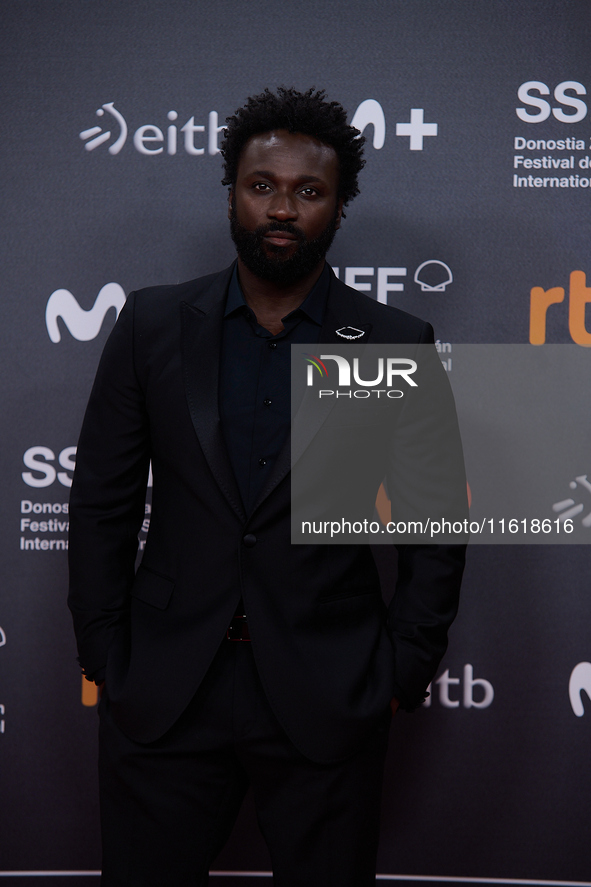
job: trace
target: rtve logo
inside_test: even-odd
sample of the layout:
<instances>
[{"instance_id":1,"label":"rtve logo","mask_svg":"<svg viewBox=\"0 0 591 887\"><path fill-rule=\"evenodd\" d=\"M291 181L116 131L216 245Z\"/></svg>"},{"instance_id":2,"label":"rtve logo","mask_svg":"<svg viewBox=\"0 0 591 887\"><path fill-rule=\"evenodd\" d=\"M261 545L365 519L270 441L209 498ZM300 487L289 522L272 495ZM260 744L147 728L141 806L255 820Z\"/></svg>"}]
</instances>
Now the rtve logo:
<instances>
[{"instance_id":1,"label":"rtve logo","mask_svg":"<svg viewBox=\"0 0 591 887\"><path fill-rule=\"evenodd\" d=\"M65 289L58 289L51 294L47 303L45 315L47 331L52 342L57 343L61 341L61 333L57 322L59 317L74 338L80 341L88 341L97 337L102 327L106 314L111 308L115 308L117 317L126 300L124 291L119 284L112 282L102 287L91 309L87 310L82 309L72 293Z\"/></svg>"},{"instance_id":2,"label":"rtve logo","mask_svg":"<svg viewBox=\"0 0 591 887\"><path fill-rule=\"evenodd\" d=\"M570 274L570 280L568 306L569 331L572 339L577 345L591 347L591 332L587 331L585 324L585 313L587 303L591 302L591 288L586 286L586 273L577 269ZM546 316L551 305L564 303L566 290L562 287L554 287L546 290L538 286L532 288L530 292L530 317L529 340L532 345L543 345L546 340Z\"/></svg>"},{"instance_id":3,"label":"rtve logo","mask_svg":"<svg viewBox=\"0 0 591 887\"><path fill-rule=\"evenodd\" d=\"M225 127L219 124L218 111L210 111L207 116L207 123L196 123L194 114L180 128L177 123L179 115L175 109L167 112L168 125L144 124L135 129L132 139L134 149L145 156L165 154L177 155L180 131L185 153L192 156L215 155L220 152L218 145L219 134ZM107 151L112 155L119 154L127 141L129 130L127 121L121 112L114 106L114 102L106 102L95 113L108 128L97 125L81 131L78 136L84 143L85 148L89 153L112 139ZM360 103L350 123L362 132L371 124L373 128L372 146L379 151L384 146L386 135L386 122L383 108L376 99L367 99ZM408 146L411 151L423 151L424 138L438 136L438 124L424 121L424 108L412 108L409 121L396 122L395 129L396 136L409 138ZM103 121L106 112L109 116Z\"/></svg>"},{"instance_id":4,"label":"rtve logo","mask_svg":"<svg viewBox=\"0 0 591 887\"><path fill-rule=\"evenodd\" d=\"M591 701L591 663L585 661L577 664L571 674L569 682L569 695L570 701L574 714L578 717L584 716L584 707L582 697L583 691Z\"/></svg>"},{"instance_id":5,"label":"rtve logo","mask_svg":"<svg viewBox=\"0 0 591 887\"><path fill-rule=\"evenodd\" d=\"M527 123L542 123L552 115L558 121L569 124L575 124L584 119L587 113L587 105L583 100L571 95L586 95L587 91L584 85L577 81L567 80L560 83L555 87L553 94L556 105L553 106L545 99L540 96L550 95L550 89L544 82L532 80L521 84L518 89L518 97L522 104L537 109L532 111L522 107L516 108L516 113L519 119ZM571 110L566 111L557 104Z\"/></svg>"}]
</instances>

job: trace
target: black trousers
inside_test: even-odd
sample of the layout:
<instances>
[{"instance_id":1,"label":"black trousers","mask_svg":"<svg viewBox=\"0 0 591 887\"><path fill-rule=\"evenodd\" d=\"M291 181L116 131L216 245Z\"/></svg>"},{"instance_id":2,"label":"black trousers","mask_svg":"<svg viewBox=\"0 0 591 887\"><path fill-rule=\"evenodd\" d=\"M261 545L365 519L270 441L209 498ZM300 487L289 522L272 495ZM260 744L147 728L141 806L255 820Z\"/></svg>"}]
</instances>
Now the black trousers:
<instances>
[{"instance_id":1,"label":"black trousers","mask_svg":"<svg viewBox=\"0 0 591 887\"><path fill-rule=\"evenodd\" d=\"M177 723L158 741L145 745L132 742L118 730L109 714L108 691L101 701L99 755L103 852L102 887L207 887L209 866L227 841L248 786L252 785L259 825L272 857L275 887L368 887L374 885L382 779L390 717L386 711L383 724L356 754L343 762L328 765L311 762L293 746L274 716L262 689L249 642L224 641L205 679L191 703Z\"/></svg>"}]
</instances>

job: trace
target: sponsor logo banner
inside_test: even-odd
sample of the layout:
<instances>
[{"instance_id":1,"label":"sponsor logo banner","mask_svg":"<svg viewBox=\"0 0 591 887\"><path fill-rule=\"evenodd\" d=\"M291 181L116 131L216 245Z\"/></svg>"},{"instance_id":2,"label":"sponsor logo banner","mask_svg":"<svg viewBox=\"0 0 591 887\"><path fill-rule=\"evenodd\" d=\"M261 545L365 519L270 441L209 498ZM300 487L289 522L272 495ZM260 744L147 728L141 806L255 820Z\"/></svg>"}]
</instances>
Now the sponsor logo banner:
<instances>
[{"instance_id":1,"label":"sponsor logo banner","mask_svg":"<svg viewBox=\"0 0 591 887\"><path fill-rule=\"evenodd\" d=\"M184 116L174 109L169 110L164 116L163 112L155 113L152 122L136 125L137 121L131 122L133 111L121 110L123 106L116 107L114 101L104 102L94 113L101 123L86 127L77 134L89 154L102 146L112 156L118 155L128 146L143 156L172 155L183 152L190 156L214 156L220 153L219 145L220 135L225 128L216 109L191 115L183 124ZM394 135L403 140L408 139L407 146L411 152L423 151L427 141L439 135L438 124L427 118L430 113L423 108L412 108L406 111L398 110L395 116L403 118L394 122ZM369 126L373 132L367 134L368 144L378 151L385 146L387 130L385 114L381 104L376 99L366 99L359 104L350 123L363 134Z\"/></svg>"}]
</instances>

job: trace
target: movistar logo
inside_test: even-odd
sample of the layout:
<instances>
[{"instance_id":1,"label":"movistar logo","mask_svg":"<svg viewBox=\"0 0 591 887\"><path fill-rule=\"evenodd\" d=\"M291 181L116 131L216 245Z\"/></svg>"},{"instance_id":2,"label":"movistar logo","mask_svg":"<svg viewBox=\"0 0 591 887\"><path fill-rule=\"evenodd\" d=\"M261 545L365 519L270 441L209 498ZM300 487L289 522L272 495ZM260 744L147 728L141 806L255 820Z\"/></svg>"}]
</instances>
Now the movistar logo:
<instances>
[{"instance_id":1,"label":"movistar logo","mask_svg":"<svg viewBox=\"0 0 591 887\"><path fill-rule=\"evenodd\" d=\"M584 661L578 663L572 671L569 682L569 695L571 704L574 714L578 717L584 716L584 708L582 696L583 691L591 701L591 663Z\"/></svg>"},{"instance_id":2,"label":"movistar logo","mask_svg":"<svg viewBox=\"0 0 591 887\"><path fill-rule=\"evenodd\" d=\"M384 146L386 135L386 122L384 112L380 103L374 99L366 99L358 107L352 120L351 125L363 132L368 125L373 125L373 136L372 143L374 148L379 150ZM424 121L424 108L412 108L410 112L410 121L396 122L395 129L396 136L409 138L408 148L412 151L422 151L424 147L424 138L438 136L438 124Z\"/></svg>"},{"instance_id":3,"label":"movistar logo","mask_svg":"<svg viewBox=\"0 0 591 887\"><path fill-rule=\"evenodd\" d=\"M81 307L71 292L65 289L58 289L51 294L47 303L45 315L47 331L52 342L57 343L61 341L61 334L57 320L61 319L72 336L79 341L88 341L97 337L102 327L106 314L111 308L115 308L117 317L125 302L125 292L119 284L112 282L102 287L91 309L85 310Z\"/></svg>"}]
</instances>

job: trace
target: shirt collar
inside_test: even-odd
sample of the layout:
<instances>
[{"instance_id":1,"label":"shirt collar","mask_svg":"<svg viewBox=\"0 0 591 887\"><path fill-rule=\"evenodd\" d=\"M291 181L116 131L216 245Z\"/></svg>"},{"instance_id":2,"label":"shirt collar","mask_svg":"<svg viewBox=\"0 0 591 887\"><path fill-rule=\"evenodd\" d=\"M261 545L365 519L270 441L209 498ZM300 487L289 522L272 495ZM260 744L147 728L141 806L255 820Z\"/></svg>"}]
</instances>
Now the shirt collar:
<instances>
[{"instance_id":1,"label":"shirt collar","mask_svg":"<svg viewBox=\"0 0 591 887\"><path fill-rule=\"evenodd\" d=\"M298 311L302 313L319 326L322 326L330 284L330 268L326 261L322 273L300 306L281 320L288 322L297 319ZM249 312L239 281L236 263L229 286L224 317L239 311L245 314L245 309Z\"/></svg>"}]
</instances>

